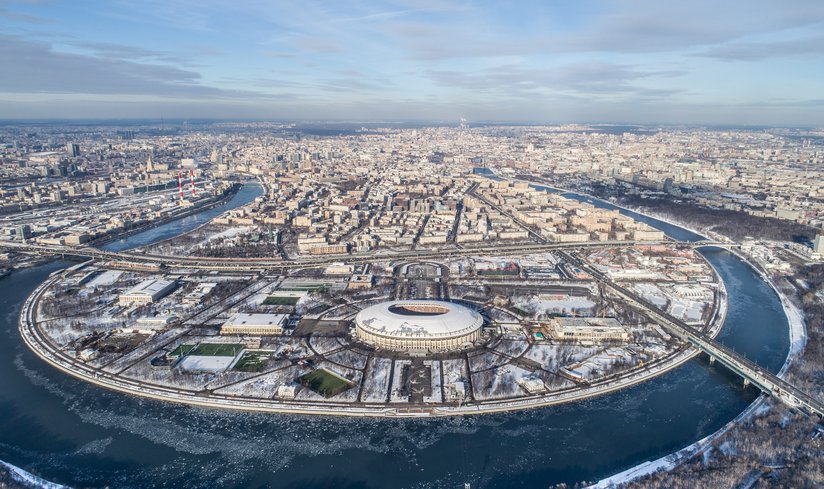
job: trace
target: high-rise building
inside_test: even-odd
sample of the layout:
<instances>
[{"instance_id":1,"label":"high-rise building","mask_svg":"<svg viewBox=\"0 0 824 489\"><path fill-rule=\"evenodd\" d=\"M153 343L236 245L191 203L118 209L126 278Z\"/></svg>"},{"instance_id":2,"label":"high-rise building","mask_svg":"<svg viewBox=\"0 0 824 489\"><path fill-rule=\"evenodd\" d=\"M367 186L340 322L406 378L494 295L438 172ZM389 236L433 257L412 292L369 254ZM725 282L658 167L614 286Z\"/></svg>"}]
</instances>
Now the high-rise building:
<instances>
[{"instance_id":1,"label":"high-rise building","mask_svg":"<svg viewBox=\"0 0 824 489\"><path fill-rule=\"evenodd\" d=\"M820 234L815 238L814 245L814 251L821 254L824 254L824 234Z\"/></svg>"},{"instance_id":2,"label":"high-rise building","mask_svg":"<svg viewBox=\"0 0 824 489\"><path fill-rule=\"evenodd\" d=\"M17 225L15 232L17 240L24 241L31 237L31 227L27 224Z\"/></svg>"},{"instance_id":3,"label":"high-rise building","mask_svg":"<svg viewBox=\"0 0 824 489\"><path fill-rule=\"evenodd\" d=\"M80 154L80 148L79 144L73 143L68 143L66 147L67 148L67 152L73 157L78 157Z\"/></svg>"}]
</instances>

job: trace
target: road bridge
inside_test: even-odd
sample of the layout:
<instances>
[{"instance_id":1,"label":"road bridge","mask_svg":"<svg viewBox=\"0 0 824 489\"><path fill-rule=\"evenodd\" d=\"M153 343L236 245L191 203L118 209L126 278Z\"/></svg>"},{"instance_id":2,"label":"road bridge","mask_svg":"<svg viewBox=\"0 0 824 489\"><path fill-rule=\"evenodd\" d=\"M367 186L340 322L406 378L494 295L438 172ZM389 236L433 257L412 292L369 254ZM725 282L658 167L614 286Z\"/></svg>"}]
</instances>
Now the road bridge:
<instances>
[{"instance_id":1,"label":"road bridge","mask_svg":"<svg viewBox=\"0 0 824 489\"><path fill-rule=\"evenodd\" d=\"M559 255L580 268L623 298L626 302L646 312L648 316L669 332L709 355L711 361L718 361L735 373L744 378L745 382L753 384L762 391L780 400L790 406L824 417L824 403L814 398L738 353L716 341L703 332L694 329L682 321L658 309L630 290L615 283L604 274L570 252L560 251Z\"/></svg>"}]
</instances>

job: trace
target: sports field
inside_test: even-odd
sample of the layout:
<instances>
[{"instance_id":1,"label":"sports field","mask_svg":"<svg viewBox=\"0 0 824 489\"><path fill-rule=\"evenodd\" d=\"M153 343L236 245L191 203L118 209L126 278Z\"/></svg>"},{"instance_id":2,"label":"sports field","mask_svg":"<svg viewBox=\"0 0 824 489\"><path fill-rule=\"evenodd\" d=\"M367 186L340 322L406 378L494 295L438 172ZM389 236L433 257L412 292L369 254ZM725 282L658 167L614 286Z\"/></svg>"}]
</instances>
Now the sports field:
<instances>
[{"instance_id":1,"label":"sports field","mask_svg":"<svg viewBox=\"0 0 824 489\"><path fill-rule=\"evenodd\" d=\"M228 356L235 357L244 347L240 344L207 343L201 343L189 353L190 355L199 356Z\"/></svg>"},{"instance_id":2,"label":"sports field","mask_svg":"<svg viewBox=\"0 0 824 489\"><path fill-rule=\"evenodd\" d=\"M167 355L171 358L177 358L182 356L186 354L191 351L195 346L191 344L182 344L179 345Z\"/></svg>"},{"instance_id":3,"label":"sports field","mask_svg":"<svg viewBox=\"0 0 824 489\"><path fill-rule=\"evenodd\" d=\"M321 368L302 376L298 379L301 384L318 393L327 398L334 396L352 387L353 383L323 368Z\"/></svg>"},{"instance_id":4,"label":"sports field","mask_svg":"<svg viewBox=\"0 0 824 489\"><path fill-rule=\"evenodd\" d=\"M328 290L328 286L324 284L311 284L313 285L308 285L288 287L282 287L277 290L285 291L295 291L318 292L324 292Z\"/></svg>"},{"instance_id":5,"label":"sports field","mask_svg":"<svg viewBox=\"0 0 824 489\"><path fill-rule=\"evenodd\" d=\"M264 351L247 351L237 362L234 366L233 370L244 372L258 372L264 369L272 356L272 352Z\"/></svg>"},{"instance_id":6,"label":"sports field","mask_svg":"<svg viewBox=\"0 0 824 489\"><path fill-rule=\"evenodd\" d=\"M263 305L284 305L293 306L299 301L300 297L283 297L269 296L263 301Z\"/></svg>"}]
</instances>

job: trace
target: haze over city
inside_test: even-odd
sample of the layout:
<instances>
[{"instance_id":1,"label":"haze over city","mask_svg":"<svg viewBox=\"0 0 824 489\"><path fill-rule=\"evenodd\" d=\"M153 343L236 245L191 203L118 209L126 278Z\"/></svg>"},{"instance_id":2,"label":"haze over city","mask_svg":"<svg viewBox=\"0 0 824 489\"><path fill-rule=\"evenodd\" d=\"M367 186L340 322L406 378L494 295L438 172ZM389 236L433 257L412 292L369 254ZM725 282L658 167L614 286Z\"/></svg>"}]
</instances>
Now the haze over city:
<instances>
[{"instance_id":1,"label":"haze over city","mask_svg":"<svg viewBox=\"0 0 824 489\"><path fill-rule=\"evenodd\" d=\"M358 2L244 2L230 7L223 1L161 1L131 2L0 2L0 117L7 119L79 118L246 118L368 120L493 120L500 121L822 125L821 89L824 49L824 3L815 1L782 2L754 1L664 3L656 1L481 2L437 1Z\"/></svg>"}]
</instances>

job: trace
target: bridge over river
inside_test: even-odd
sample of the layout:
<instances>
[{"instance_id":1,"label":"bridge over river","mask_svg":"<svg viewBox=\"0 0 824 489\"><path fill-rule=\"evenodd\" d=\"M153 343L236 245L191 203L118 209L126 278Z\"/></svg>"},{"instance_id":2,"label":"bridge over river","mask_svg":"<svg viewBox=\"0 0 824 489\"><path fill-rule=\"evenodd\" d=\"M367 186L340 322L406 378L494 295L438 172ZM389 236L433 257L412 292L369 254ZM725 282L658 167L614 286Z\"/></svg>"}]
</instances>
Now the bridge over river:
<instances>
[{"instance_id":1,"label":"bridge over river","mask_svg":"<svg viewBox=\"0 0 824 489\"><path fill-rule=\"evenodd\" d=\"M560 255L586 272L615 292L630 304L644 311L650 317L669 332L709 355L712 362L718 361L743 378L746 383L751 383L766 393L789 405L824 418L824 403L805 393L791 384L701 332L694 329L682 321L667 314L626 288L615 283L604 274L572 253L561 251Z\"/></svg>"}]
</instances>

